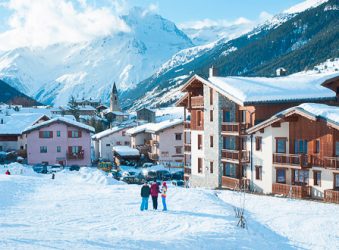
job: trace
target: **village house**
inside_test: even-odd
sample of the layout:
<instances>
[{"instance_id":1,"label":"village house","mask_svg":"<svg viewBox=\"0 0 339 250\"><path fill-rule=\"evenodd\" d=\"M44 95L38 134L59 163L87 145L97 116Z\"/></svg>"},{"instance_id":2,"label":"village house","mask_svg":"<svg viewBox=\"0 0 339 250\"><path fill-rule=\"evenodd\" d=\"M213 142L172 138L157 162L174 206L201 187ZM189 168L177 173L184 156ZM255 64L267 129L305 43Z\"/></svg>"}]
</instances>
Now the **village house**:
<instances>
[{"instance_id":1,"label":"village house","mask_svg":"<svg viewBox=\"0 0 339 250\"><path fill-rule=\"evenodd\" d=\"M91 107L96 108L101 105L101 101L100 99L96 99L89 97L91 98L85 99L87 98L75 99L75 104L78 106L93 106Z\"/></svg>"},{"instance_id":2,"label":"village house","mask_svg":"<svg viewBox=\"0 0 339 250\"><path fill-rule=\"evenodd\" d=\"M251 140L247 140L247 149L252 147L251 156L251 167L247 169L249 178L255 191L268 194L281 194L292 197L325 199L325 201L335 202L339 203L339 107L325 105L321 104L305 103L295 107L290 108L279 113L249 129L248 132L251 136Z\"/></svg>"},{"instance_id":3,"label":"village house","mask_svg":"<svg viewBox=\"0 0 339 250\"><path fill-rule=\"evenodd\" d=\"M97 159L101 158L113 162L113 158L112 149L113 146L130 146L130 136L127 135L126 132L132 126L118 127L118 126L106 130L96 134L92 136L92 138L94 149L95 155L95 159Z\"/></svg>"},{"instance_id":4,"label":"village house","mask_svg":"<svg viewBox=\"0 0 339 250\"><path fill-rule=\"evenodd\" d=\"M61 117L58 117L32 126L25 129L23 133L27 135L27 158L28 164L60 164L64 166L74 165L85 166L91 166L91 133L94 133L94 128L78 122Z\"/></svg>"},{"instance_id":5,"label":"village house","mask_svg":"<svg viewBox=\"0 0 339 250\"><path fill-rule=\"evenodd\" d=\"M141 121L145 121L149 123L155 123L156 121L156 116L155 111L145 107L142 108L136 111L137 116L137 120Z\"/></svg>"},{"instance_id":6,"label":"village house","mask_svg":"<svg viewBox=\"0 0 339 250\"><path fill-rule=\"evenodd\" d=\"M173 120L168 120L158 123L149 123L138 126L127 130L127 134L131 136L131 147L139 150L141 154L147 155L149 159L155 162L171 166L183 166L183 159L184 155L183 148L183 127L183 120L179 119L171 119Z\"/></svg>"},{"instance_id":7,"label":"village house","mask_svg":"<svg viewBox=\"0 0 339 250\"><path fill-rule=\"evenodd\" d=\"M0 151L25 151L27 146L27 139L23 132L27 127L49 120L49 117L45 115L37 113L4 113L6 114L0 113Z\"/></svg>"},{"instance_id":8,"label":"village house","mask_svg":"<svg viewBox=\"0 0 339 250\"><path fill-rule=\"evenodd\" d=\"M77 108L77 112L79 116L95 116L97 111L95 110L97 109L89 105L84 105L86 106L78 106ZM71 110L69 106L60 106L58 107L52 108L51 111L52 115L56 115L60 116L67 115L73 115L73 111Z\"/></svg>"},{"instance_id":9,"label":"village house","mask_svg":"<svg viewBox=\"0 0 339 250\"><path fill-rule=\"evenodd\" d=\"M249 179L247 175L247 170L250 166L250 149L247 142L249 138L247 129L267 119L278 112L305 102L324 103L338 106L337 98L339 93L339 74L329 75L314 75L298 74L273 78L257 77L218 77L215 69L211 67L208 80L194 74L181 89L186 94L177 102L177 106L185 106L185 127L184 132L185 160L185 179L190 182L191 186L235 188L244 187L249 188Z\"/></svg>"}]
</instances>

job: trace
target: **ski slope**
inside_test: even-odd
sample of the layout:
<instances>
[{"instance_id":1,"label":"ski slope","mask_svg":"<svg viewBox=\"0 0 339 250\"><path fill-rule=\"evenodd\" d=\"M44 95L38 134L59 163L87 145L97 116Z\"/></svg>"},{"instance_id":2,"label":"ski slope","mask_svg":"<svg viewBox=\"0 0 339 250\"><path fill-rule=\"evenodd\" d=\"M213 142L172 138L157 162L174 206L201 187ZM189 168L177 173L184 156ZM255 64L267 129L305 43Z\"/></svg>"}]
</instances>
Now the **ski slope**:
<instances>
[{"instance_id":1,"label":"ski slope","mask_svg":"<svg viewBox=\"0 0 339 250\"><path fill-rule=\"evenodd\" d=\"M253 214L247 214L248 230L236 227L237 221L234 215L233 206L222 200L219 196L233 197L226 192L217 196L214 191L206 190L177 188L170 185L168 193L168 205L169 211L165 212L152 210L144 212L139 211L140 201L140 186L123 184L105 176L101 172L85 169L78 172L62 172L56 174L56 179L52 180L50 175L38 175L28 171L15 171L14 175L8 176L4 175L4 168L0 165L0 229L1 233L0 242L0 249L131 249L233 249L237 248L258 249L294 249L293 237L281 236L277 226L273 230L261 220L257 221ZM283 229L289 224L288 218L284 219ZM319 232L328 229L315 227ZM307 236L307 232L299 228L300 232ZM339 238L333 238L337 244ZM230 199L236 203L236 198ZM309 203L314 206L318 203ZM308 226L305 230L311 230ZM308 248L304 243L303 247Z\"/></svg>"}]
</instances>

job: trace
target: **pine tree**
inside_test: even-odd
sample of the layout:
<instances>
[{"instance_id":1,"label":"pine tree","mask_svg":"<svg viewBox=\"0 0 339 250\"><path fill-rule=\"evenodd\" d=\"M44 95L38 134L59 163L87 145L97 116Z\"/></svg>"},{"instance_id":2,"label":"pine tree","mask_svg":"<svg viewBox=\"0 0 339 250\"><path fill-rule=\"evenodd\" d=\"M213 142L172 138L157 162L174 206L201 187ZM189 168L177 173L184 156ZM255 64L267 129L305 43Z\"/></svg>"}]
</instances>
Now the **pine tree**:
<instances>
[{"instance_id":1,"label":"pine tree","mask_svg":"<svg viewBox=\"0 0 339 250\"><path fill-rule=\"evenodd\" d=\"M72 95L68 103L68 109L72 116L73 115L77 121L79 121L80 111L79 113L79 108L76 103L74 96Z\"/></svg>"}]
</instances>

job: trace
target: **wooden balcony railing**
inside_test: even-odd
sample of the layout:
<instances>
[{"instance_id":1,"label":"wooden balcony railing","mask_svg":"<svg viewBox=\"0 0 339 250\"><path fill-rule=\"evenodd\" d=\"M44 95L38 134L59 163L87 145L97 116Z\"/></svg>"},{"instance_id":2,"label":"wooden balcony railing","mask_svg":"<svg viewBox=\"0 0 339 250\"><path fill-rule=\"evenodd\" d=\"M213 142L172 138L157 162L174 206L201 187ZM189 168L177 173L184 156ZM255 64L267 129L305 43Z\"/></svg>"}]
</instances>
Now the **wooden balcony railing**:
<instances>
[{"instance_id":1,"label":"wooden balcony railing","mask_svg":"<svg viewBox=\"0 0 339 250\"><path fill-rule=\"evenodd\" d=\"M324 193L324 201L326 202L339 203L339 190L338 190L328 189L330 190L325 190Z\"/></svg>"},{"instance_id":2,"label":"wooden balcony railing","mask_svg":"<svg viewBox=\"0 0 339 250\"><path fill-rule=\"evenodd\" d=\"M289 196L293 198L304 198L311 197L311 187L309 186L301 186L285 184L278 183L274 183L273 185L272 183L272 193L275 194L281 194L285 196Z\"/></svg>"},{"instance_id":3,"label":"wooden balcony railing","mask_svg":"<svg viewBox=\"0 0 339 250\"><path fill-rule=\"evenodd\" d=\"M238 161L242 163L246 163L249 162L249 151L245 150L236 150L222 149L222 160Z\"/></svg>"},{"instance_id":4,"label":"wooden balcony railing","mask_svg":"<svg viewBox=\"0 0 339 250\"><path fill-rule=\"evenodd\" d=\"M82 150L77 153L68 152L67 155L67 160L80 160L84 159L84 150Z\"/></svg>"},{"instance_id":5,"label":"wooden balcony railing","mask_svg":"<svg viewBox=\"0 0 339 250\"><path fill-rule=\"evenodd\" d=\"M151 150L151 146L146 144L147 145L140 145L136 146L136 149L138 149L141 155L142 154L147 155Z\"/></svg>"},{"instance_id":6,"label":"wooden balcony railing","mask_svg":"<svg viewBox=\"0 0 339 250\"><path fill-rule=\"evenodd\" d=\"M148 152L148 156L150 160L151 158L151 160L155 161L159 160L159 155L155 153L152 153Z\"/></svg>"},{"instance_id":7,"label":"wooden balcony railing","mask_svg":"<svg viewBox=\"0 0 339 250\"><path fill-rule=\"evenodd\" d=\"M226 176L222 176L222 187L232 189L243 189L248 190L249 188L249 179L243 178L242 179L234 178Z\"/></svg>"},{"instance_id":8,"label":"wooden balcony railing","mask_svg":"<svg viewBox=\"0 0 339 250\"><path fill-rule=\"evenodd\" d=\"M191 152L191 144L184 144L184 153L190 154Z\"/></svg>"},{"instance_id":9,"label":"wooden balcony railing","mask_svg":"<svg viewBox=\"0 0 339 250\"><path fill-rule=\"evenodd\" d=\"M233 122L222 122L221 128L221 132L224 133L230 133L234 134L235 133L240 135L245 134L246 134L246 129L249 128L249 124L245 123Z\"/></svg>"},{"instance_id":10,"label":"wooden balcony railing","mask_svg":"<svg viewBox=\"0 0 339 250\"><path fill-rule=\"evenodd\" d=\"M191 107L194 108L203 108L204 106L204 97L202 96L193 96L195 97L191 97Z\"/></svg>"},{"instance_id":11,"label":"wooden balcony railing","mask_svg":"<svg viewBox=\"0 0 339 250\"><path fill-rule=\"evenodd\" d=\"M337 169L335 170L339 169L339 157L324 157L323 161L323 165L322 165L324 168Z\"/></svg>"},{"instance_id":12,"label":"wooden balcony railing","mask_svg":"<svg viewBox=\"0 0 339 250\"><path fill-rule=\"evenodd\" d=\"M311 167L311 163L312 161L310 156L305 154L288 154L278 153L274 153L273 156L273 164L284 165L290 166L307 167Z\"/></svg>"}]
</instances>

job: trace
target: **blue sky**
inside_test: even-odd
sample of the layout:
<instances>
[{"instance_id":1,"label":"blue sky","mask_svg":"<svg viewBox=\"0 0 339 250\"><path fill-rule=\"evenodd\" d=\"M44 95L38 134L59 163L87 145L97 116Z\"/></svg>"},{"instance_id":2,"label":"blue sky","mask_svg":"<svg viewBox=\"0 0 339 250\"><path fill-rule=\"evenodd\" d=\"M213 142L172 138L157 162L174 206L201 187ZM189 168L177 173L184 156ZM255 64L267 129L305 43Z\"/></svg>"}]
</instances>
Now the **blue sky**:
<instances>
[{"instance_id":1,"label":"blue sky","mask_svg":"<svg viewBox=\"0 0 339 250\"><path fill-rule=\"evenodd\" d=\"M248 20L252 23L257 23L294 5L302 2L305 0L99 0L0 0L0 51L25 46L44 46L58 42L74 42L85 41L93 38L99 36L107 35L122 31L127 33L129 28L122 20L119 16L127 13L129 8L139 6L156 13L174 22L180 27L192 27L196 23L200 21L205 21L202 23L232 23L239 19L247 21Z\"/></svg>"}]
</instances>

